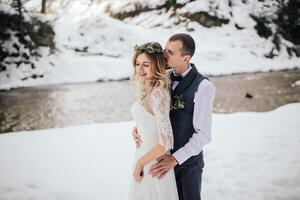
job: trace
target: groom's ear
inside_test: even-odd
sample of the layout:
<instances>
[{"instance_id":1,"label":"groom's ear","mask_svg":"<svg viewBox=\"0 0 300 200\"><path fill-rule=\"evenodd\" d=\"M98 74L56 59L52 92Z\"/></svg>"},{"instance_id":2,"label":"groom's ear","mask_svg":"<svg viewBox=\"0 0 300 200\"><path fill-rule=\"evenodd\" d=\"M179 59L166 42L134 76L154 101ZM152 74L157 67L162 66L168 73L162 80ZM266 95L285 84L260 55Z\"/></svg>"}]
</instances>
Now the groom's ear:
<instances>
[{"instance_id":1,"label":"groom's ear","mask_svg":"<svg viewBox=\"0 0 300 200\"><path fill-rule=\"evenodd\" d=\"M185 55L184 58L184 62L190 63L188 62L191 60L191 56L189 55Z\"/></svg>"}]
</instances>

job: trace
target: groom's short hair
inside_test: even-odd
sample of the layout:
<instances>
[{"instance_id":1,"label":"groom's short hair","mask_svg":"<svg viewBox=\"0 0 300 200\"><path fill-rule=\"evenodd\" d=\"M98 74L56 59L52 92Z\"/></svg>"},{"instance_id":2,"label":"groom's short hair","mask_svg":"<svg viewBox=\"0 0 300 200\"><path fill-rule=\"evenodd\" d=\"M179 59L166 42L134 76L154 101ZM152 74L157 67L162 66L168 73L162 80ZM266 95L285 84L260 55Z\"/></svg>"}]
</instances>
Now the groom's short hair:
<instances>
[{"instance_id":1,"label":"groom's short hair","mask_svg":"<svg viewBox=\"0 0 300 200\"><path fill-rule=\"evenodd\" d=\"M193 38L188 34L183 33L179 33L174 35L169 38L169 41L181 41L183 46L181 50L182 55L190 55L192 57L194 55L195 49L195 43Z\"/></svg>"}]
</instances>

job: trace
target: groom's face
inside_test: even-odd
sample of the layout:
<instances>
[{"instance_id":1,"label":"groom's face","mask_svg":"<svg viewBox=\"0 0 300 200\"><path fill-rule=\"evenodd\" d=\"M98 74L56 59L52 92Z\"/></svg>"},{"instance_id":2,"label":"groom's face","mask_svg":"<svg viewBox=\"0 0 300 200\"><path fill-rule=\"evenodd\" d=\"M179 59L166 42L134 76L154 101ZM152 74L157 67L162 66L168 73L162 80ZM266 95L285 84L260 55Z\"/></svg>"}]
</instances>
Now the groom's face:
<instances>
[{"instance_id":1,"label":"groom's face","mask_svg":"<svg viewBox=\"0 0 300 200\"><path fill-rule=\"evenodd\" d=\"M181 41L180 40L177 40L173 41L169 41L166 43L165 50L165 54L164 54L167 60L168 66L174 68L172 69L177 69L183 67L185 67L187 63L185 56L182 55L182 48L183 46Z\"/></svg>"}]
</instances>

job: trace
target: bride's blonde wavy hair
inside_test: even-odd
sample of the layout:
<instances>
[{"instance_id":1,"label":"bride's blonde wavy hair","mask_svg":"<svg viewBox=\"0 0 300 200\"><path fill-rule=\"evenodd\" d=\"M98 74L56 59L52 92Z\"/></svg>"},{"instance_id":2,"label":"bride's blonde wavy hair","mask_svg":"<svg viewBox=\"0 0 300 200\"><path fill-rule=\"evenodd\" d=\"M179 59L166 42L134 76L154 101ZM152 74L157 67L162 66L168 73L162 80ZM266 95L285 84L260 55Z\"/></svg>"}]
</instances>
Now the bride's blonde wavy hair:
<instances>
[{"instance_id":1,"label":"bride's blonde wavy hair","mask_svg":"<svg viewBox=\"0 0 300 200\"><path fill-rule=\"evenodd\" d=\"M142 82L138 81L138 74L137 74L135 69L134 70L134 75L133 73L132 79L137 82L139 86L138 99L147 110L150 111L152 110L149 104L149 100L150 95L154 88L161 87L159 88L166 89L168 92L170 88L170 80L166 73L167 66L167 62L166 59L163 54L163 50L160 44L156 42L149 42L143 44L139 46L135 46L135 51L133 56L132 63L134 67L135 68L136 62L137 56L144 53L151 62L151 70L154 74L154 75L151 80L146 80L148 81Z\"/></svg>"}]
</instances>

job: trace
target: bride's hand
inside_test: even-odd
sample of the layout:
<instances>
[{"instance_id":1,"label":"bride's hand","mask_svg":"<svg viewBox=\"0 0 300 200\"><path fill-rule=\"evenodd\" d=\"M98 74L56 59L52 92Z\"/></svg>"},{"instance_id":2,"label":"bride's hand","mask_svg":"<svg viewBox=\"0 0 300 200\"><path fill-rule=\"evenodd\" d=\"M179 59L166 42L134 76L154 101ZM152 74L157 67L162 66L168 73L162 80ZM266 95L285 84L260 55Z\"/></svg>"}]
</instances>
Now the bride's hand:
<instances>
[{"instance_id":1,"label":"bride's hand","mask_svg":"<svg viewBox=\"0 0 300 200\"><path fill-rule=\"evenodd\" d=\"M134 173L133 175L136 181L141 181L144 175L143 169L143 165L141 165L138 161L135 167Z\"/></svg>"},{"instance_id":2,"label":"bride's hand","mask_svg":"<svg viewBox=\"0 0 300 200\"><path fill-rule=\"evenodd\" d=\"M132 131L132 135L137 149L140 147L142 142L141 137L138 132L136 125L135 127L133 127Z\"/></svg>"}]
</instances>

